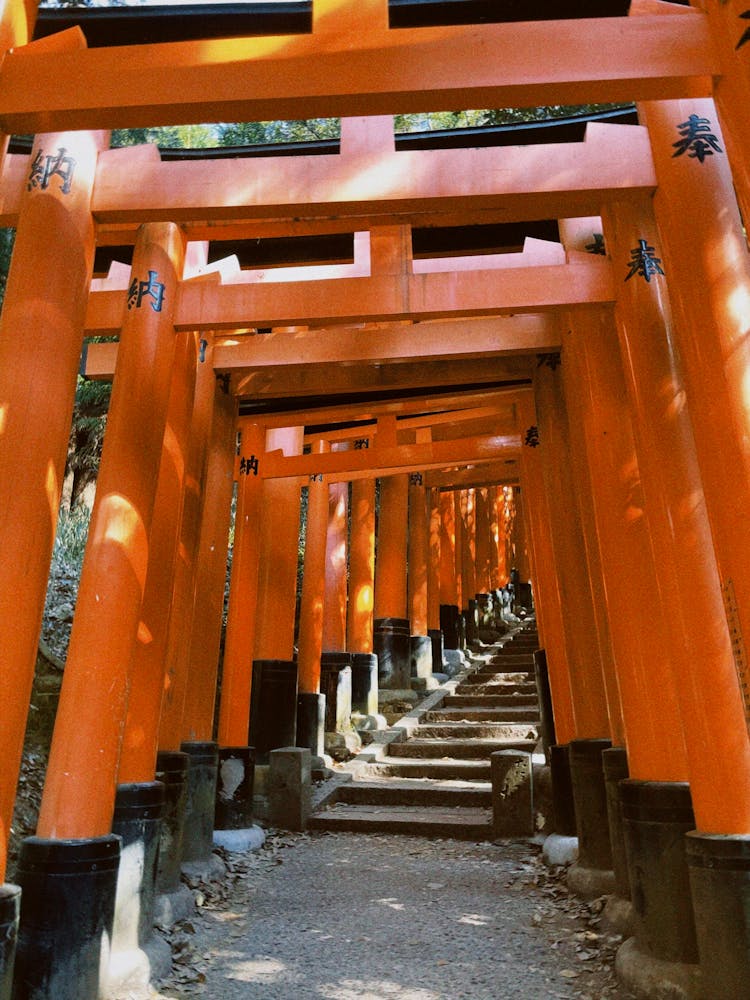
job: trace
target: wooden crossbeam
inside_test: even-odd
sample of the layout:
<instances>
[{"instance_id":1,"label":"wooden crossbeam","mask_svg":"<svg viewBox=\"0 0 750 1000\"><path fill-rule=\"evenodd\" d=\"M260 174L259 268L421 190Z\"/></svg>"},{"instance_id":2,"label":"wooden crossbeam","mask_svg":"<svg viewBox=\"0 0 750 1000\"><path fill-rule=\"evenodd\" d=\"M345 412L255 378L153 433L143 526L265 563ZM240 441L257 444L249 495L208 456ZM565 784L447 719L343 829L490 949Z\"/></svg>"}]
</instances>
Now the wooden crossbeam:
<instances>
[{"instance_id":1,"label":"wooden crossbeam","mask_svg":"<svg viewBox=\"0 0 750 1000\"><path fill-rule=\"evenodd\" d=\"M491 383L482 387L473 386L464 388L453 385L449 391L439 391L425 395L411 393L406 389L394 399L351 398L344 402L322 401L312 408L301 399L299 407L289 406L289 400L276 412L265 412L260 416L241 409L240 428L244 422L253 423L259 422L268 427L274 427L323 425L352 420L370 421L387 414L399 415L440 411L449 408L457 410L463 407L471 408L484 405L493 405L499 401L514 399L518 389L515 385L500 388Z\"/></svg>"},{"instance_id":2,"label":"wooden crossbeam","mask_svg":"<svg viewBox=\"0 0 750 1000\"><path fill-rule=\"evenodd\" d=\"M366 31L353 15L348 24L319 18L311 35L228 39L71 51L49 52L37 42L11 51L0 66L0 132L22 133L204 122L291 119L360 114L375 115L460 108L497 107L682 98L711 95L713 75L722 71L712 50L706 17L699 12L681 17L652 16L504 24L467 25L391 30L374 25ZM542 52L554 52L554 58L539 59Z\"/></svg>"},{"instance_id":3,"label":"wooden crossbeam","mask_svg":"<svg viewBox=\"0 0 750 1000\"><path fill-rule=\"evenodd\" d=\"M593 304L610 304L615 298L610 262L605 258L573 253L567 264L422 274L379 274L368 277L312 282L220 285L209 281L186 281L179 286L174 325L180 330L233 330L257 326L264 327L338 323L377 322L540 312ZM117 334L122 323L123 291L104 291L91 294L86 319L86 335Z\"/></svg>"},{"instance_id":4,"label":"wooden crossbeam","mask_svg":"<svg viewBox=\"0 0 750 1000\"><path fill-rule=\"evenodd\" d=\"M351 450L320 455L286 456L280 451L268 452L259 457L257 473L262 479L293 478L305 486L312 476L322 476L324 482L336 482L393 475L409 471L438 469L457 464L478 464L497 461L501 457L509 459L518 458L520 451L520 438L516 435L485 435L448 441L374 448L366 450Z\"/></svg>"},{"instance_id":5,"label":"wooden crossbeam","mask_svg":"<svg viewBox=\"0 0 750 1000\"><path fill-rule=\"evenodd\" d=\"M443 489L463 488L475 488L498 485L516 485L520 478L519 462L515 459L502 459L492 463L472 465L444 470L426 471L423 477L423 483L427 488L435 487Z\"/></svg>"},{"instance_id":6,"label":"wooden crossbeam","mask_svg":"<svg viewBox=\"0 0 750 1000\"><path fill-rule=\"evenodd\" d=\"M257 229L262 221L287 217L306 221L348 218L361 229L397 217L402 224L425 225L447 211L502 211L503 219L555 218L563 214L581 216L599 214L604 201L652 192L656 184L647 130L639 126L589 123L584 142L494 148L394 151L390 117L385 147L368 119L345 121L341 155L163 162L155 145L114 149L100 155L91 210L101 226L128 226L131 235L142 221L232 222L236 232L242 219ZM14 226L21 192L29 171L28 158L15 154L8 156L2 180L1 223ZM357 129L374 137L370 144L348 133Z\"/></svg>"}]
</instances>

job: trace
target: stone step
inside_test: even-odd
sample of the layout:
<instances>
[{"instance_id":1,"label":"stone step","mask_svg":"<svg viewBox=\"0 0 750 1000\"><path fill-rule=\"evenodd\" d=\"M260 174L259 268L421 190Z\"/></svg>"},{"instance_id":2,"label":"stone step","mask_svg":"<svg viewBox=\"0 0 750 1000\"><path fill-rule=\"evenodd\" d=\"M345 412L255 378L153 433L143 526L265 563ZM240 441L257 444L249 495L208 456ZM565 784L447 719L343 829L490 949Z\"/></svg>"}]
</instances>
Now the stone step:
<instances>
[{"instance_id":1,"label":"stone step","mask_svg":"<svg viewBox=\"0 0 750 1000\"><path fill-rule=\"evenodd\" d=\"M537 724L539 720L539 713L537 705L533 703L528 706L512 707L469 707L447 708L426 712L424 722L428 724L438 722L485 722L526 723Z\"/></svg>"},{"instance_id":2,"label":"stone step","mask_svg":"<svg viewBox=\"0 0 750 1000\"><path fill-rule=\"evenodd\" d=\"M406 834L433 838L437 837L476 841L493 839L491 810L476 808L426 808L422 809L406 806L394 806L386 807L349 805L338 802L324 812L311 816L308 825L310 829L338 831Z\"/></svg>"},{"instance_id":3,"label":"stone step","mask_svg":"<svg viewBox=\"0 0 750 1000\"><path fill-rule=\"evenodd\" d=\"M539 735L534 724L522 720L516 723L481 720L442 720L436 723L420 724L414 736L419 739L457 739L461 740L484 739L510 740L527 739L538 739Z\"/></svg>"},{"instance_id":4,"label":"stone step","mask_svg":"<svg viewBox=\"0 0 750 1000\"><path fill-rule=\"evenodd\" d=\"M455 698L470 698L477 701L481 704L484 698L504 698L503 704L511 708L526 708L535 709L539 703L536 695L524 694L506 694L503 688L495 684L486 686L483 684L465 687L460 684L456 689Z\"/></svg>"},{"instance_id":5,"label":"stone step","mask_svg":"<svg viewBox=\"0 0 750 1000\"><path fill-rule=\"evenodd\" d=\"M475 691L446 696L443 703L443 708L477 707L488 708L498 708L502 707L515 708L538 707L537 695L497 693L497 689L490 693L483 693Z\"/></svg>"},{"instance_id":6,"label":"stone step","mask_svg":"<svg viewBox=\"0 0 750 1000\"><path fill-rule=\"evenodd\" d=\"M469 683L463 682L456 687L455 691L458 696L484 696L499 695L515 697L535 697L535 691L529 687L515 695L514 693L515 683L506 684L499 681L495 683L488 682L484 683Z\"/></svg>"},{"instance_id":7,"label":"stone step","mask_svg":"<svg viewBox=\"0 0 750 1000\"><path fill-rule=\"evenodd\" d=\"M490 683L508 685L524 685L528 688L535 683L535 675L529 671L518 671L516 670L507 672L495 670L490 670L486 671L479 671L468 675L459 682L465 684L486 684Z\"/></svg>"},{"instance_id":8,"label":"stone step","mask_svg":"<svg viewBox=\"0 0 750 1000\"><path fill-rule=\"evenodd\" d=\"M356 780L339 788L337 801L349 804L413 806L418 807L469 807L492 808L491 782L473 782L409 778L403 779L385 778L383 779Z\"/></svg>"},{"instance_id":9,"label":"stone step","mask_svg":"<svg viewBox=\"0 0 750 1000\"><path fill-rule=\"evenodd\" d=\"M493 739L489 738L466 740L423 739L413 738L403 743L392 743L389 748L390 756L411 758L424 757L428 758L477 759L489 758L490 754L496 751L509 749L518 750L533 751L537 741L523 738L513 739Z\"/></svg>"},{"instance_id":10,"label":"stone step","mask_svg":"<svg viewBox=\"0 0 750 1000\"><path fill-rule=\"evenodd\" d=\"M486 669L495 668L505 670L516 668L533 669L534 665L533 655L525 654L508 654L504 655L495 655L486 661Z\"/></svg>"},{"instance_id":11,"label":"stone step","mask_svg":"<svg viewBox=\"0 0 750 1000\"><path fill-rule=\"evenodd\" d=\"M440 780L491 781L490 761L482 760L434 759L430 758L403 758L388 757L367 765L365 773L374 777L416 778Z\"/></svg>"}]
</instances>

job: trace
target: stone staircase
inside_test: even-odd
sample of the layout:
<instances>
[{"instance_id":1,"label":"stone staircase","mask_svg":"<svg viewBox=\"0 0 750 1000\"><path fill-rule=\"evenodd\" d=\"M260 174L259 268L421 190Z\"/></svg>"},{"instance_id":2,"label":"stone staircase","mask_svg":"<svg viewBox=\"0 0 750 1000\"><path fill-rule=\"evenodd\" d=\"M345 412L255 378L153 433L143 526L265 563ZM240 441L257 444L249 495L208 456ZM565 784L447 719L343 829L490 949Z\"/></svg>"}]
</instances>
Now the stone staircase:
<instances>
[{"instance_id":1,"label":"stone staircase","mask_svg":"<svg viewBox=\"0 0 750 1000\"><path fill-rule=\"evenodd\" d=\"M382 742L373 743L352 766L353 779L340 783L309 822L310 829L405 834L473 840L493 839L490 754L497 750L534 750L538 741L539 711L532 654L539 644L535 633L529 629L520 631L483 650L479 660L446 686L431 696L382 736Z\"/></svg>"}]
</instances>

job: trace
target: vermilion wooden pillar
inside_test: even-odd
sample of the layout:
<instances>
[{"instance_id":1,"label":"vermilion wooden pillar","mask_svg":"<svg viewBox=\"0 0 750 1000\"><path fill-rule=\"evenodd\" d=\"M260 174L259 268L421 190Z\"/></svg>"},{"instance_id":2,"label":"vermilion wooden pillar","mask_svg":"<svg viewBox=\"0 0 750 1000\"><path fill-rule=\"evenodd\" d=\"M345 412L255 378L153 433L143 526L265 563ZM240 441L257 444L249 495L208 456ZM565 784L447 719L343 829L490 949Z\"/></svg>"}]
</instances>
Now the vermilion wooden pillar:
<instances>
[{"instance_id":1,"label":"vermilion wooden pillar","mask_svg":"<svg viewBox=\"0 0 750 1000\"><path fill-rule=\"evenodd\" d=\"M351 525L348 614L347 619L347 649L354 653L371 653L373 636L375 549L375 480L371 479L353 480L351 500Z\"/></svg>"},{"instance_id":2,"label":"vermilion wooden pillar","mask_svg":"<svg viewBox=\"0 0 750 1000\"><path fill-rule=\"evenodd\" d=\"M513 492L515 512L513 523L515 566L518 571L520 581L526 583L530 580L530 569L527 548L524 499L521 487L516 487Z\"/></svg>"},{"instance_id":3,"label":"vermilion wooden pillar","mask_svg":"<svg viewBox=\"0 0 750 1000\"><path fill-rule=\"evenodd\" d=\"M440 607L441 527L440 490L434 486L428 490L428 511L429 515L428 532L427 612L427 622L428 632L440 630Z\"/></svg>"},{"instance_id":4,"label":"vermilion wooden pillar","mask_svg":"<svg viewBox=\"0 0 750 1000\"><path fill-rule=\"evenodd\" d=\"M320 691L321 655L324 644L324 608L326 593L327 530L329 523L331 488L321 478L313 477L309 483L308 490L303 573L298 644L299 690L305 694L316 694ZM320 454L328 450L327 442L319 441L313 445L313 454Z\"/></svg>"},{"instance_id":5,"label":"vermilion wooden pillar","mask_svg":"<svg viewBox=\"0 0 750 1000\"><path fill-rule=\"evenodd\" d=\"M426 493L421 474L410 475L409 486L408 557L408 609L412 636L426 636L428 626L427 617L428 563L430 538L428 529Z\"/></svg>"},{"instance_id":6,"label":"vermilion wooden pillar","mask_svg":"<svg viewBox=\"0 0 750 1000\"><path fill-rule=\"evenodd\" d=\"M411 683L411 645L407 598L407 568L408 504L409 478L407 473L381 478L375 573L375 608L373 624L373 652L378 656L378 684L381 701L385 690L408 691Z\"/></svg>"},{"instance_id":7,"label":"vermilion wooden pillar","mask_svg":"<svg viewBox=\"0 0 750 1000\"><path fill-rule=\"evenodd\" d=\"M630 418L628 401L612 312L600 310L577 313L563 337L567 396L572 423L580 422L581 440L590 474L592 528L595 533L604 585L602 596L607 614L617 674L624 732L615 732L612 741L627 747L629 776L643 781L687 781L687 765L677 691L681 678L672 665L666 619L661 603Z\"/></svg>"},{"instance_id":8,"label":"vermilion wooden pillar","mask_svg":"<svg viewBox=\"0 0 750 1000\"><path fill-rule=\"evenodd\" d=\"M499 528L497 512L497 495L498 487L488 487L487 495L489 526L488 556L489 562L489 586L492 591L501 588L498 545L499 539Z\"/></svg>"},{"instance_id":9,"label":"vermilion wooden pillar","mask_svg":"<svg viewBox=\"0 0 750 1000\"><path fill-rule=\"evenodd\" d=\"M380 504L375 575L375 610L374 615L376 619L391 617L402 619L407 618L407 570L406 563L408 516L408 494L409 486L408 473L385 477L380 480Z\"/></svg>"},{"instance_id":10,"label":"vermilion wooden pillar","mask_svg":"<svg viewBox=\"0 0 750 1000\"><path fill-rule=\"evenodd\" d=\"M721 120L735 184L744 219L750 218L750 165L747 154L750 143L750 123L747 113L750 97L750 26L747 13L750 8L745 0L728 0L721 2L714 0L691 0L692 5L704 11L708 18L713 44L720 60L722 72L714 80L714 95ZM639 1L631 13L649 13L649 9Z\"/></svg>"},{"instance_id":11,"label":"vermilion wooden pillar","mask_svg":"<svg viewBox=\"0 0 750 1000\"><path fill-rule=\"evenodd\" d=\"M263 480L259 476L259 468L265 448L266 429L261 425L247 422L242 425L233 553L222 674L222 694L220 705L218 738L222 746L245 746L248 739L252 666L256 620Z\"/></svg>"},{"instance_id":12,"label":"vermilion wooden pillar","mask_svg":"<svg viewBox=\"0 0 750 1000\"><path fill-rule=\"evenodd\" d=\"M456 583L456 595L459 611L464 607L467 597L464 590L463 567L464 539L464 521L462 516L460 491L452 491L454 511L454 571Z\"/></svg>"},{"instance_id":13,"label":"vermilion wooden pillar","mask_svg":"<svg viewBox=\"0 0 750 1000\"><path fill-rule=\"evenodd\" d=\"M194 602L192 615L189 672L183 719L183 739L193 741L212 741L224 601L236 440L237 401L220 379L215 382L215 399L207 460Z\"/></svg>"},{"instance_id":14,"label":"vermilion wooden pillar","mask_svg":"<svg viewBox=\"0 0 750 1000\"><path fill-rule=\"evenodd\" d=\"M586 569L590 587L592 609L607 704L611 740L615 746L625 746L625 736L617 677L610 633L610 613L603 575L603 559L597 534L592 492L594 487L593 479L599 470L591 470L586 450L585 431L580 415L581 396L584 390L574 364L568 364L567 354L564 350L561 370L566 412L568 416L569 454L585 556ZM572 315L564 326L571 326L578 316Z\"/></svg>"},{"instance_id":15,"label":"vermilion wooden pillar","mask_svg":"<svg viewBox=\"0 0 750 1000\"><path fill-rule=\"evenodd\" d=\"M349 482L332 483L328 488L328 522L326 538L325 583L326 594L323 609L323 648L327 651L343 652L346 648L348 531ZM335 451L346 450L341 444L334 444L331 450Z\"/></svg>"},{"instance_id":16,"label":"vermilion wooden pillar","mask_svg":"<svg viewBox=\"0 0 750 1000\"><path fill-rule=\"evenodd\" d=\"M441 628L446 649L460 649L459 623L460 601L460 583L456 565L457 531L457 522L454 491L447 490L440 493L440 579L439 583L440 617Z\"/></svg>"},{"instance_id":17,"label":"vermilion wooden pillar","mask_svg":"<svg viewBox=\"0 0 750 1000\"><path fill-rule=\"evenodd\" d=\"M750 634L750 532L747 525L750 506L750 397L748 393L748 370L750 366L750 255L734 193L733 182L712 100L649 102L639 106L642 119L648 124L659 185L653 204L663 248L663 267L668 281L674 318L674 335L687 390L699 465L727 614L738 636L737 652ZM750 668L744 654L735 658L745 699L745 715L750 724Z\"/></svg>"},{"instance_id":18,"label":"vermilion wooden pillar","mask_svg":"<svg viewBox=\"0 0 750 1000\"><path fill-rule=\"evenodd\" d=\"M185 701L188 685L192 623L200 538L201 515L205 485L205 475L215 399L216 383L213 368L213 336L203 337L200 354L204 360L198 363L185 473L184 491L167 640L164 689L159 735L159 750L178 751L184 738L183 721Z\"/></svg>"},{"instance_id":19,"label":"vermilion wooden pillar","mask_svg":"<svg viewBox=\"0 0 750 1000\"><path fill-rule=\"evenodd\" d=\"M149 547L149 558L144 595L131 667L131 682L125 730L119 764L118 783L154 781L164 681L169 619L184 491L184 482L194 396L198 352L196 333L178 334L175 356Z\"/></svg>"},{"instance_id":20,"label":"vermilion wooden pillar","mask_svg":"<svg viewBox=\"0 0 750 1000\"><path fill-rule=\"evenodd\" d=\"M455 516L454 493L450 491L441 491L440 496L441 530L440 537L440 605L452 605L457 607L459 603L457 583L455 556Z\"/></svg>"},{"instance_id":21,"label":"vermilion wooden pillar","mask_svg":"<svg viewBox=\"0 0 750 1000\"><path fill-rule=\"evenodd\" d=\"M516 566L516 544L515 521L516 514L515 491L514 487L506 486L503 492L503 508L505 524L505 555L507 568L509 579L512 571Z\"/></svg>"},{"instance_id":22,"label":"vermilion wooden pillar","mask_svg":"<svg viewBox=\"0 0 750 1000\"><path fill-rule=\"evenodd\" d=\"M572 475L559 359L553 357L536 369L534 384L543 475L548 507L555 567L561 591L565 596L564 612L566 617L565 639L576 730L578 739L609 739L610 728L590 585Z\"/></svg>"},{"instance_id":23,"label":"vermilion wooden pillar","mask_svg":"<svg viewBox=\"0 0 750 1000\"><path fill-rule=\"evenodd\" d=\"M76 608L39 819L38 835L57 839L95 837L110 833L120 745L125 719L130 667L137 631L148 562L148 546L165 425L175 346L172 317L184 256L184 236L178 227L169 223L148 223L139 230L133 259L131 287L128 292L106 432Z\"/></svg>"},{"instance_id":24,"label":"vermilion wooden pillar","mask_svg":"<svg viewBox=\"0 0 750 1000\"><path fill-rule=\"evenodd\" d=\"M521 477L527 501L527 506L534 557L536 612L546 655L553 706L556 737L558 744L565 745L577 735L575 723L561 593L561 581L556 571L555 554L552 542L552 529L543 474L539 443L532 445L532 441L538 441L538 421L532 393L521 395L518 405L518 417L522 438L527 438L521 453ZM502 524L504 517L504 490L498 488L499 518Z\"/></svg>"},{"instance_id":25,"label":"vermilion wooden pillar","mask_svg":"<svg viewBox=\"0 0 750 1000\"><path fill-rule=\"evenodd\" d=\"M37 0L28 0L24 3L17 0L0 0L0 56L4 55L10 48L25 45L32 39L38 4ZM9 136L0 132L0 169L2 169L3 160L7 150Z\"/></svg>"},{"instance_id":26,"label":"vermilion wooden pillar","mask_svg":"<svg viewBox=\"0 0 750 1000\"><path fill-rule=\"evenodd\" d=\"M283 480L265 480L263 498L262 540L259 573L259 592L254 659L293 659L300 507L300 492L296 482ZM268 430L265 450L270 451L281 448L285 455L302 454L304 429L300 427Z\"/></svg>"},{"instance_id":27,"label":"vermilion wooden pillar","mask_svg":"<svg viewBox=\"0 0 750 1000\"><path fill-rule=\"evenodd\" d=\"M476 591L475 550L475 491L470 489L460 491L460 507L462 527L461 538L462 542L461 553L461 571L463 606L464 611L470 607L469 602L474 602Z\"/></svg>"},{"instance_id":28,"label":"vermilion wooden pillar","mask_svg":"<svg viewBox=\"0 0 750 1000\"><path fill-rule=\"evenodd\" d=\"M95 244L90 204L97 154L107 138L101 133L62 133L35 137L32 160L39 155L43 173L30 179L22 195L15 243L0 325L0 531L0 610L6 625L0 637L0 654L6 679L0 745L3 763L0 781L0 883L5 873L8 834L12 815L63 478L82 341L82 332ZM60 148L70 160L60 163L60 172L51 174ZM19 344L23 344L24 377L19 376Z\"/></svg>"},{"instance_id":29,"label":"vermilion wooden pillar","mask_svg":"<svg viewBox=\"0 0 750 1000\"><path fill-rule=\"evenodd\" d=\"M479 489L475 490L476 531L475 550L476 554L475 565L475 581L478 593L487 593L491 590L490 575L490 523L488 489Z\"/></svg>"},{"instance_id":30,"label":"vermilion wooden pillar","mask_svg":"<svg viewBox=\"0 0 750 1000\"><path fill-rule=\"evenodd\" d=\"M650 206L616 203L604 216L605 237L618 282L616 317L629 394L646 504L672 652L682 681L678 689L689 766L692 800L697 826L704 833L747 833L750 829L750 781L737 779L750 773L750 749L743 706L708 523L682 377L674 349L671 314L662 267L663 257Z\"/></svg>"},{"instance_id":31,"label":"vermilion wooden pillar","mask_svg":"<svg viewBox=\"0 0 750 1000\"><path fill-rule=\"evenodd\" d=\"M494 519L495 526L494 535L497 551L496 556L497 570L497 588L503 587L508 583L509 577L508 549L505 490L503 486L497 486L495 490Z\"/></svg>"}]
</instances>

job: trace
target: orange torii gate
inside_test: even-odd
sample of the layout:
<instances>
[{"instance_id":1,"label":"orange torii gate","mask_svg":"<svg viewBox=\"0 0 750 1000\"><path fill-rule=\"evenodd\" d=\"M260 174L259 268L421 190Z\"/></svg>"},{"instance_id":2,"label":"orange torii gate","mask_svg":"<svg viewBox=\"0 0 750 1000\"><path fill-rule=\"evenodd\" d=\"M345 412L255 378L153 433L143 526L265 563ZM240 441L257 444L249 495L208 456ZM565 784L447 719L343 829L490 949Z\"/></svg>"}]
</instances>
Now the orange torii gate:
<instances>
[{"instance_id":1,"label":"orange torii gate","mask_svg":"<svg viewBox=\"0 0 750 1000\"><path fill-rule=\"evenodd\" d=\"M675 803L676 831L699 829L688 839L694 895L668 904L686 919L680 947L664 955L703 969L705 995L725 1000L749 978L741 929L742 892L730 875L744 867L750 820L747 671L743 636L748 628L750 572L742 554L747 501L744 384L750 274L731 182L746 213L750 205L747 108L750 77L745 3L738 0L697 10L651 0L634 2L630 17L555 22L556 59L541 63L551 26L540 22L388 29L385 2L314 2L311 34L88 50L78 29L28 44L33 16L20 2L0 7L0 39L11 51L0 64L0 129L38 132L31 158L3 157L1 219L18 222L17 242L0 331L0 461L8 491L0 570L0 604L13 626L3 656L13 682L2 790L4 842L16 776L81 333L122 333L120 383L140 387L139 328L120 288L92 292L83 317L97 224L110 245L140 224L185 224L202 239L215 221L225 236L364 229L374 233L370 272L323 282L294 280L284 286L170 272L169 282L137 255L133 309L170 302L155 329L186 334L302 324L382 323L546 313L562 321L558 331L536 329L514 357L490 346L471 359L456 328L443 340L444 361L409 351L413 323L384 333L381 359L400 392L459 385L478 400L482 386L532 378L537 412L519 402L520 461L544 640L559 655L553 698L579 781L609 738L626 742L634 776L621 790L629 822L651 822L664 803ZM649 131L590 133L589 142L558 157L582 164L576 181L550 189L543 176L556 173L549 153L512 151L517 170L508 189L484 168L496 153L441 156L456 184L430 180L433 151L407 166L381 122L370 156L364 119L342 142L342 156L307 173L309 184L289 187L296 165L277 172L288 186L242 184L238 164L219 168L211 206L195 195L213 166L180 164L187 194L181 204L173 170L142 151L98 153L106 140L83 129L191 121L212 115L265 118L324 114L377 115L434 108L608 100L639 99ZM43 833L64 830L112 868L108 816L132 647L143 638L139 599L147 592L148 529L160 462L149 437L149 463L107 462L107 495L95 517L85 592L43 807ZM421 272L402 250L421 210L448 225L527 215L540 208L560 219L600 213L608 258L583 257L577 236L560 262ZM659 690L639 665L650 639L631 650L611 621L627 613L633 592L597 584L608 553L618 553L643 509L649 535L639 563L656 585L676 672L659 671ZM205 337L210 377L219 353L232 390L260 398L264 371L273 372L266 406L280 393L324 392L338 358L327 334L311 330L306 342L318 357L319 381L305 389L281 331L254 369L252 346ZM220 389L195 410L195 432L229 479L235 400ZM433 459L437 470L472 457L449 441L398 443L394 424L383 417L385 471L401 470L396 454ZM632 439L617 438L634 482L643 482L644 502L623 493L616 466L597 446L596 424L615 413L632 420ZM75 713L90 673L102 719L92 742L108 765L89 781L85 732L93 733L91 710L77 729ZM122 457L131 444L138 392L122 388L107 453ZM304 424L274 414L272 424L289 453L275 466L314 476L301 454ZM127 597L123 621L110 627L112 609L96 609L96 565L119 543L107 594ZM657 757L642 702L668 692L670 753ZM592 392L597 324L619 348L623 366ZM372 369L354 333L345 345L355 368L337 383L343 396L366 393ZM621 964L636 980L654 930L641 913L636 947L622 950ZM85 636L108 644L115 681L110 699L85 644ZM655 849L638 858L638 893L651 903L661 859ZM138 196L121 198L111 185L139 162L150 177ZM559 581L580 584L576 605L592 634L561 614ZM537 369L538 335L562 348L563 380L555 362ZM205 536L195 520L189 541L200 554L217 524L205 508ZM149 417L167 413L168 382L153 386ZM372 180L380 160L402 179L379 190ZM18 385L15 357L21 341L33 385ZM339 476L346 452L316 456ZM564 458L568 437L585 443L585 454ZM606 151L634 168L630 178L608 164ZM177 626L193 627L194 602L187 602ZM592 593L607 604L603 619L589 613ZM33 941L26 936L22 968L34 966ZM590 168L598 162L603 188L592 187ZM156 238L148 225L137 239L141 248ZM581 858L598 871L601 854ZM133 479L133 497L117 498ZM185 703L202 701L194 686ZM561 497L570 516L558 518Z\"/></svg>"}]
</instances>

